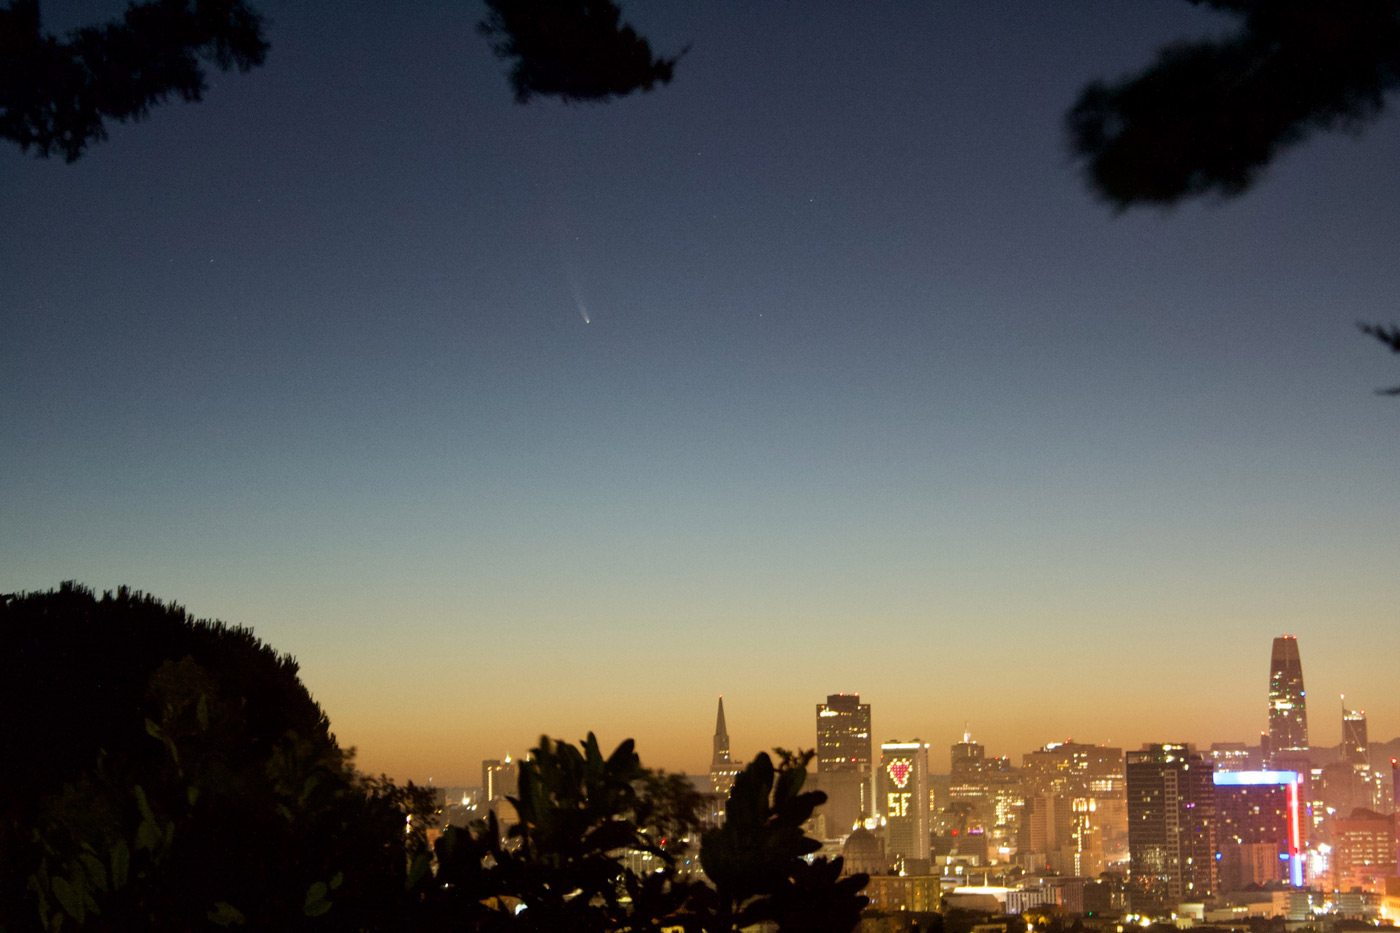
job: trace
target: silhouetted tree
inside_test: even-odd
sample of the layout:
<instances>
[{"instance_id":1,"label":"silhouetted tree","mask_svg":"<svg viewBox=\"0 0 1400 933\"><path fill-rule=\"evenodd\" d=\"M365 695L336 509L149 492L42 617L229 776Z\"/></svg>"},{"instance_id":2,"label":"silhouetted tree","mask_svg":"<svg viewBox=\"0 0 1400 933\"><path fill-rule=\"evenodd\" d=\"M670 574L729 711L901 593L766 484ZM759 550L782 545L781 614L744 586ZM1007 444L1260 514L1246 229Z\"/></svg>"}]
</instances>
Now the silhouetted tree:
<instances>
[{"instance_id":1,"label":"silhouetted tree","mask_svg":"<svg viewBox=\"0 0 1400 933\"><path fill-rule=\"evenodd\" d=\"M38 0L11 0L0 12L0 135L45 158L57 152L74 162L92 142L106 139L106 120L139 120L174 94L186 101L200 101L206 88L205 63L226 71L234 67L245 72L264 62L268 49L262 16L240 0L154 0L130 4L122 20L76 30L64 41L43 32ZM620 7L612 0L486 0L489 15L478 24L497 56L512 62L508 75L518 102L549 95L568 102L607 100L670 82L678 57L654 57L648 42L622 20Z\"/></svg>"},{"instance_id":2,"label":"silhouetted tree","mask_svg":"<svg viewBox=\"0 0 1400 933\"><path fill-rule=\"evenodd\" d=\"M1362 332L1374 337L1389 348L1395 353L1400 353L1400 326L1392 325L1388 328L1382 325L1377 325L1362 323L1358 325ZM1379 394L1390 395L1400 395L1400 385L1386 389L1377 390Z\"/></svg>"},{"instance_id":3,"label":"silhouetted tree","mask_svg":"<svg viewBox=\"0 0 1400 933\"><path fill-rule=\"evenodd\" d=\"M1400 4L1387 0L1189 0L1239 17L1239 28L1229 37L1166 46L1146 70L1110 84L1098 81L1087 86L1066 117L1073 153L1082 160L1091 189L1119 210L1141 204L1169 205L1200 194L1234 197L1246 191L1276 154L1321 130L1358 130L1382 112L1386 94L1400 86Z\"/></svg>"},{"instance_id":4,"label":"silhouetted tree","mask_svg":"<svg viewBox=\"0 0 1400 933\"><path fill-rule=\"evenodd\" d=\"M246 629L192 619L180 608L122 588L99 599L82 587L66 584L59 590L0 599L0 738L7 792L0 804L0 914L9 933L30 930L189 930L213 924L272 929L357 930L367 919L396 917L410 903L405 887L409 853L425 846L422 829L405 836L405 816L431 808L423 791L357 775L329 732L327 719L299 681L295 661L266 647Z\"/></svg>"},{"instance_id":5,"label":"silhouetted tree","mask_svg":"<svg viewBox=\"0 0 1400 933\"><path fill-rule=\"evenodd\" d=\"M612 0L486 0L490 15L479 24L479 31L490 39L496 56L513 63L508 74L518 102L525 103L536 95L553 96L567 102L602 101L638 90L651 91L657 83L670 83L675 65L683 53L671 58L654 57L649 42L621 19L621 10Z\"/></svg>"},{"instance_id":6,"label":"silhouetted tree","mask_svg":"<svg viewBox=\"0 0 1400 933\"><path fill-rule=\"evenodd\" d=\"M225 71L235 67L244 72L264 61L268 46L262 35L263 19L239 0L157 0L129 5L122 20L75 30L65 42L42 32L38 0L13 0L0 11L0 136L16 141L24 152L32 146L41 157L59 151L70 163L78 158L91 142L106 139L105 120L138 120L173 94L187 101L199 101L207 87L202 62L208 62Z\"/></svg>"}]
</instances>

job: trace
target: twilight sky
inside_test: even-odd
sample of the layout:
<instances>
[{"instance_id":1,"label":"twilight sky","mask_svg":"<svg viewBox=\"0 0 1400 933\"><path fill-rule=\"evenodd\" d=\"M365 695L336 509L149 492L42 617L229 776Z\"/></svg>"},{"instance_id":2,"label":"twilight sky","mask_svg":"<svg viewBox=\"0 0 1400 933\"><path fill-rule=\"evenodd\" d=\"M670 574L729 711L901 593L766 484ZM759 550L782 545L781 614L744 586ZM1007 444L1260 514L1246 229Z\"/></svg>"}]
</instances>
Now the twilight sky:
<instances>
[{"instance_id":1,"label":"twilight sky","mask_svg":"<svg viewBox=\"0 0 1400 933\"><path fill-rule=\"evenodd\" d=\"M1219 30L1225 22L1177 0L1056 3L725 0L624 6L662 55L692 45L670 87L603 106L516 105L467 2L311 4L263 0L272 48L267 65L247 75L214 73L205 103L160 107L72 164L0 152L0 591L128 584L245 627L300 660L304 679L364 768L406 779L476 783L481 758L522 753L542 731L573 740L593 728L607 746L631 735L649 765L705 770L717 694L723 693L736 756L814 743L813 704L843 689L872 702L876 737L932 741L938 771L966 722L992 753L1016 755L1048 742L1254 741L1262 728L1270 639L1298 635L1318 745L1339 741L1338 692L1369 712L1373 740L1400 734L1400 402L1372 392L1400 381L1396 360L1353 323L1400 320L1400 120L1392 113L1359 136L1323 136L1283 157L1245 199L1115 216L1087 194L1066 154L1061 117L1085 82L1142 67L1161 43ZM54 30L115 16L123 3L44 4Z\"/></svg>"}]
</instances>

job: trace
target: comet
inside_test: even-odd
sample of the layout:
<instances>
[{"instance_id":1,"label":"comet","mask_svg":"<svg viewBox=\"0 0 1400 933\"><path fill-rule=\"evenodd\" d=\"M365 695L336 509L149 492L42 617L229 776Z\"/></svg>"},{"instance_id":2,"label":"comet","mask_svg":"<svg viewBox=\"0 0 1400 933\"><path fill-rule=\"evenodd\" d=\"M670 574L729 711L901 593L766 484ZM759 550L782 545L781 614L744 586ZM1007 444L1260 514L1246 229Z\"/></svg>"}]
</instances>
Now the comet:
<instances>
[{"instance_id":1,"label":"comet","mask_svg":"<svg viewBox=\"0 0 1400 933\"><path fill-rule=\"evenodd\" d=\"M591 319L576 283L572 281L572 276L570 280L571 290L578 310L585 324L591 324Z\"/></svg>"}]
</instances>

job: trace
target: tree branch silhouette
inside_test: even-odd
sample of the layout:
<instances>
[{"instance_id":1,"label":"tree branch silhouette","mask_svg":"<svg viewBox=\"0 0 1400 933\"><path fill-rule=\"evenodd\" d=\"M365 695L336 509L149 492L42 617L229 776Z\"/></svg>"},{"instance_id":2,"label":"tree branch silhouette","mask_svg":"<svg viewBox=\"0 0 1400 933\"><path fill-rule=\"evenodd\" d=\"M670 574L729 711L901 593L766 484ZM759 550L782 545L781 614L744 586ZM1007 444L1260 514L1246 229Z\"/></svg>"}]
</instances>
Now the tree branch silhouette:
<instances>
[{"instance_id":1,"label":"tree branch silhouette","mask_svg":"<svg viewBox=\"0 0 1400 933\"><path fill-rule=\"evenodd\" d=\"M33 147L42 158L60 152L69 163L79 158L90 143L107 138L106 120L139 120L174 94L186 101L199 101L207 88L203 62L225 71L235 67L245 72L264 61L269 44L263 39L263 18L239 0L153 0L129 5L122 20L75 30L65 42L42 32L38 0L14 0L0 12L0 136L16 141L24 152Z\"/></svg>"},{"instance_id":2,"label":"tree branch silhouette","mask_svg":"<svg viewBox=\"0 0 1400 933\"><path fill-rule=\"evenodd\" d=\"M1274 157L1320 130L1360 130L1383 111L1386 95L1400 86L1400 5L1392 0L1190 0L1239 16L1240 28L1226 39L1168 45L1146 70L1113 83L1089 83L1067 115L1066 125L1073 156L1082 162L1089 188L1119 211L1138 205L1168 206L1202 194L1230 198L1247 191Z\"/></svg>"},{"instance_id":3,"label":"tree branch silhouette","mask_svg":"<svg viewBox=\"0 0 1400 933\"><path fill-rule=\"evenodd\" d=\"M1359 330L1373 337L1390 348L1392 352L1400 354L1400 326L1392 325L1388 328L1383 325L1368 324L1363 322L1358 324ZM1378 394L1394 396L1400 396L1400 385L1385 389L1377 389Z\"/></svg>"},{"instance_id":4,"label":"tree branch silhouette","mask_svg":"<svg viewBox=\"0 0 1400 933\"><path fill-rule=\"evenodd\" d=\"M492 49L499 58L513 62L508 74L518 103L527 103L536 96L555 96L566 102L603 101L639 90L647 92L672 80L675 65L686 50L671 58L654 57L649 42L621 19L621 10L613 0L485 0L491 13L479 23L478 30L492 41Z\"/></svg>"}]
</instances>

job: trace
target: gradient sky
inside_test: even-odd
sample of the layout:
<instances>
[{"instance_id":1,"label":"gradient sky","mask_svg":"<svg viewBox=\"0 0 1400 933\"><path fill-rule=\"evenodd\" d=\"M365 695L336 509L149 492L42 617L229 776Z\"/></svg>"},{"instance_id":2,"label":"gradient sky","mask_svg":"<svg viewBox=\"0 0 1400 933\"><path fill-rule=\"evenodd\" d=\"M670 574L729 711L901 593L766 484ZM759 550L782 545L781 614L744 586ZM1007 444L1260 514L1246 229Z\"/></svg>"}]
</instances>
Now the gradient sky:
<instances>
[{"instance_id":1,"label":"gradient sky","mask_svg":"<svg viewBox=\"0 0 1400 933\"><path fill-rule=\"evenodd\" d=\"M254 631L301 662L304 680L367 770L423 781L477 783L481 758L522 753L539 734L637 739L645 763L696 772L707 768L716 694L724 694L735 755L814 743L814 705L831 692L857 691L873 705L875 737L931 741L938 771L966 722L992 753L1018 755L1046 742L1253 741L1263 727L1270 639L1299 636L1317 745L1340 740L1338 692L1369 712L1374 740L1400 734L1400 402L1372 392L1400 381L1397 360L1353 325L1400 318L1400 121L1392 113L1360 135L1323 136L1284 156L1245 199L1115 216L1086 192L1063 143L1061 117L1085 82L1142 67L1161 43L1218 31L1226 23L1179 0L1056 3L719 0L628 4L628 15L663 54L691 45L670 87L603 106L516 105L466 3L254 3L271 18L269 63L250 74L213 75L205 103L160 107L71 165L0 149L0 593L79 580L99 590L127 584ZM56 29L105 18L121 3L44 4Z\"/></svg>"}]
</instances>

